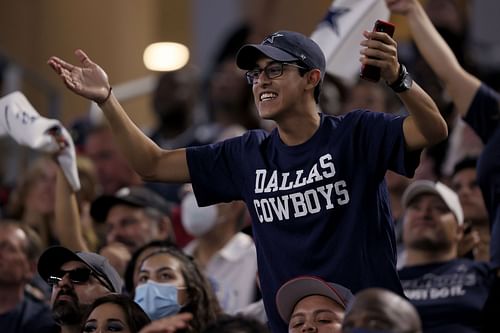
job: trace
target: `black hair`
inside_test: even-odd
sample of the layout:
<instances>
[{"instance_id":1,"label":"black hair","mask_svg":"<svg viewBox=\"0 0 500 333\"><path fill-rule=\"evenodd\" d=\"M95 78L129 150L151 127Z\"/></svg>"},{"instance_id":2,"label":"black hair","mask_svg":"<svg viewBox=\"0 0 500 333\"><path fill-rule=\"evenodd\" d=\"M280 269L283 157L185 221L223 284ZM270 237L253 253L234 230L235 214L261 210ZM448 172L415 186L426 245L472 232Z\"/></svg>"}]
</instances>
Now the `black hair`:
<instances>
[{"instance_id":1,"label":"black hair","mask_svg":"<svg viewBox=\"0 0 500 333\"><path fill-rule=\"evenodd\" d=\"M476 169L477 167L477 157L473 156L467 156L455 164L452 175L454 176L459 172L465 169Z\"/></svg>"},{"instance_id":2,"label":"black hair","mask_svg":"<svg viewBox=\"0 0 500 333\"><path fill-rule=\"evenodd\" d=\"M322 78L315 87L314 92L314 97L316 104L319 104L320 97L323 80ZM311 68L302 62L298 62L297 64L304 67L305 68L298 68L299 72L300 75L303 76L308 72L312 70L312 68Z\"/></svg>"},{"instance_id":3,"label":"black hair","mask_svg":"<svg viewBox=\"0 0 500 333\"><path fill-rule=\"evenodd\" d=\"M181 312L188 312L193 314L193 319L190 323L190 327L185 331L189 333L197 333L203 331L207 325L215 320L222 311L214 292L210 284L207 279L191 256L187 255L180 249L176 247L165 247L149 254L142 260L141 265L150 258L157 255L164 254L172 256L181 263L181 272L185 282L188 299L188 304L182 307Z\"/></svg>"},{"instance_id":4,"label":"black hair","mask_svg":"<svg viewBox=\"0 0 500 333\"><path fill-rule=\"evenodd\" d=\"M129 294L133 294L135 288L134 281L134 274L135 268L137 264L138 259L143 252L148 249L153 248L166 248L171 247L178 248L175 244L168 240L154 240L140 247L133 253L131 258L127 264L126 269L124 275L124 279L125 289Z\"/></svg>"},{"instance_id":5,"label":"black hair","mask_svg":"<svg viewBox=\"0 0 500 333\"><path fill-rule=\"evenodd\" d=\"M252 318L247 317L240 315L233 316L231 315L222 315L215 321L206 328L202 333L265 333L270 332L265 325Z\"/></svg>"},{"instance_id":6,"label":"black hair","mask_svg":"<svg viewBox=\"0 0 500 333\"><path fill-rule=\"evenodd\" d=\"M138 333L142 328L151 322L149 317L139 305L127 296L120 294L110 294L105 296L98 298L91 304L83 318L81 332L84 332L85 323L93 310L99 306L103 304L109 303L117 305L122 309L125 315L126 322L129 327L131 333Z\"/></svg>"}]
</instances>

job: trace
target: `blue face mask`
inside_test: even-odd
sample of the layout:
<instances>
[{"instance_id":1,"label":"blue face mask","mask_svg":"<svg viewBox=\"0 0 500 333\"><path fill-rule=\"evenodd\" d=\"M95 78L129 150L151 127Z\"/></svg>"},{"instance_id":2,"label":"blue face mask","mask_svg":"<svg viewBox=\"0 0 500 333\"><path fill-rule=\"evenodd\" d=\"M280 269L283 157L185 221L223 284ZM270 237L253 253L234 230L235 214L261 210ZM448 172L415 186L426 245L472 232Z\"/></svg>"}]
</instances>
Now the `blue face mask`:
<instances>
[{"instance_id":1,"label":"blue face mask","mask_svg":"<svg viewBox=\"0 0 500 333\"><path fill-rule=\"evenodd\" d=\"M147 313L151 320L155 320L176 314L180 311L181 307L178 302L178 291L177 287L169 283L160 283L150 280L136 287L134 301Z\"/></svg>"}]
</instances>

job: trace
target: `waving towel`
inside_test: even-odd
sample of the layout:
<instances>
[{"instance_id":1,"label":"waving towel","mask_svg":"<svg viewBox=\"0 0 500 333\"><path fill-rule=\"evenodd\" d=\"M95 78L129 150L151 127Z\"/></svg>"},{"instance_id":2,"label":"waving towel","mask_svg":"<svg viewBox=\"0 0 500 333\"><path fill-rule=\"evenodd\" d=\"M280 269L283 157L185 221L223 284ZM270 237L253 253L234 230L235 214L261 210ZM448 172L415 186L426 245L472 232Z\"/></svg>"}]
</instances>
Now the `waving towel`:
<instances>
[{"instance_id":1,"label":"waving towel","mask_svg":"<svg viewBox=\"0 0 500 333\"><path fill-rule=\"evenodd\" d=\"M58 161L73 191L78 191L80 188L80 183L77 171L76 162L76 155L73 141L69 133L61 124L57 119L50 119L40 116L24 95L21 92L17 91L7 95L0 99L0 136L7 135L11 136L18 144L30 147L35 150L50 153L57 152L60 148L58 142L50 132L53 131L62 135L67 145L58 156Z\"/></svg>"}]
</instances>

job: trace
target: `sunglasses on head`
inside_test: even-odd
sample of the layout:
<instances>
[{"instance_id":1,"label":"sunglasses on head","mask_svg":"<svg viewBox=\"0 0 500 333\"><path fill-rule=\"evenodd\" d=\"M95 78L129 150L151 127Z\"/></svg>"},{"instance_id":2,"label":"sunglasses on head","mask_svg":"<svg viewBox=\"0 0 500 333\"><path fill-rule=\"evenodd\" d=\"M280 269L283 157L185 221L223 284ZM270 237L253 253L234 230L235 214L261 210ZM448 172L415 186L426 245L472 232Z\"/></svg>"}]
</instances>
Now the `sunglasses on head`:
<instances>
[{"instance_id":1,"label":"sunglasses on head","mask_svg":"<svg viewBox=\"0 0 500 333\"><path fill-rule=\"evenodd\" d=\"M49 285L55 285L61 281L67 273L69 278L72 283L83 283L87 282L92 274L91 270L87 268L78 268L68 271L60 270L50 275L47 281Z\"/></svg>"}]
</instances>

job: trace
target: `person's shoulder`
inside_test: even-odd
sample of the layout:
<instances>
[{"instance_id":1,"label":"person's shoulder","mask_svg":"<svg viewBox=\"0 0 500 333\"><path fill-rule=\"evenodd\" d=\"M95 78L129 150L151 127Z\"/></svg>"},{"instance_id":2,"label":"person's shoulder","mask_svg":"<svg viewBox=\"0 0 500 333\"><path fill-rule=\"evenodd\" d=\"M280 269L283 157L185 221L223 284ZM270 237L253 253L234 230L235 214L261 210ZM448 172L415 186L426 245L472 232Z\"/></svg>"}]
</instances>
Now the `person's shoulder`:
<instances>
[{"instance_id":1,"label":"person's shoulder","mask_svg":"<svg viewBox=\"0 0 500 333\"><path fill-rule=\"evenodd\" d=\"M224 249L225 251L231 253L237 257L245 255L255 252L255 246L252 238L248 235L242 232L238 232L225 244Z\"/></svg>"},{"instance_id":2,"label":"person's shoulder","mask_svg":"<svg viewBox=\"0 0 500 333\"><path fill-rule=\"evenodd\" d=\"M339 116L325 115L325 118L331 119L333 121L348 121L352 122L369 120L379 118L393 117L395 115L386 114L388 113L378 112L366 109L355 109Z\"/></svg>"},{"instance_id":3,"label":"person's shoulder","mask_svg":"<svg viewBox=\"0 0 500 333\"><path fill-rule=\"evenodd\" d=\"M23 301L25 302L26 309L31 313L43 313L47 311L50 312L50 308L46 302L35 297L30 294L25 292L25 296Z\"/></svg>"},{"instance_id":4,"label":"person's shoulder","mask_svg":"<svg viewBox=\"0 0 500 333\"><path fill-rule=\"evenodd\" d=\"M325 115L324 118L324 122L333 124L333 126L338 127L350 127L362 129L367 128L371 128L375 129L379 126L372 126L375 124L388 124L392 121L396 119L402 117L399 115L389 114L381 112L372 111L367 109L356 109L342 115L337 116Z\"/></svg>"},{"instance_id":5,"label":"person's shoulder","mask_svg":"<svg viewBox=\"0 0 500 333\"><path fill-rule=\"evenodd\" d=\"M399 274L401 278L405 278L408 276L419 276L431 272L435 273L440 270L451 265L454 265L454 261L448 261L444 262L437 262L427 263L415 265L405 266L398 270L398 274Z\"/></svg>"},{"instance_id":6,"label":"person's shoulder","mask_svg":"<svg viewBox=\"0 0 500 333\"><path fill-rule=\"evenodd\" d=\"M323 113L321 113L322 121L323 125L328 124L333 124L334 126L338 126L342 124L349 123L355 121L360 117L364 110L358 109L357 109L346 113L338 115L334 115Z\"/></svg>"},{"instance_id":7,"label":"person's shoulder","mask_svg":"<svg viewBox=\"0 0 500 333\"><path fill-rule=\"evenodd\" d=\"M269 132L262 129L253 129L247 131L239 137L232 138L225 141L232 143L238 143L248 148L252 146L257 146L270 139L274 134L275 130Z\"/></svg>"},{"instance_id":8,"label":"person's shoulder","mask_svg":"<svg viewBox=\"0 0 500 333\"><path fill-rule=\"evenodd\" d=\"M25 301L25 305L23 313L23 326L25 330L39 333L52 332L59 332L58 326L53 319L51 310L49 306L44 302L34 298L27 296L24 301Z\"/></svg>"},{"instance_id":9,"label":"person's shoulder","mask_svg":"<svg viewBox=\"0 0 500 333\"><path fill-rule=\"evenodd\" d=\"M482 82L479 88L476 93L478 95L490 98L500 102L500 93L488 85L486 83Z\"/></svg>"},{"instance_id":10,"label":"person's shoulder","mask_svg":"<svg viewBox=\"0 0 500 333\"><path fill-rule=\"evenodd\" d=\"M470 270L473 270L478 271L486 275L487 275L491 273L495 273L495 275L497 270L498 270L498 266L488 261L484 261L476 260L465 258L458 258L453 261L455 266L459 267L460 269L460 266L466 267Z\"/></svg>"},{"instance_id":11,"label":"person's shoulder","mask_svg":"<svg viewBox=\"0 0 500 333\"><path fill-rule=\"evenodd\" d=\"M270 132L267 131L262 129L251 129L253 130L249 130L242 135L243 138L250 138L254 140L261 141L265 139L274 133L274 130Z\"/></svg>"}]
</instances>

